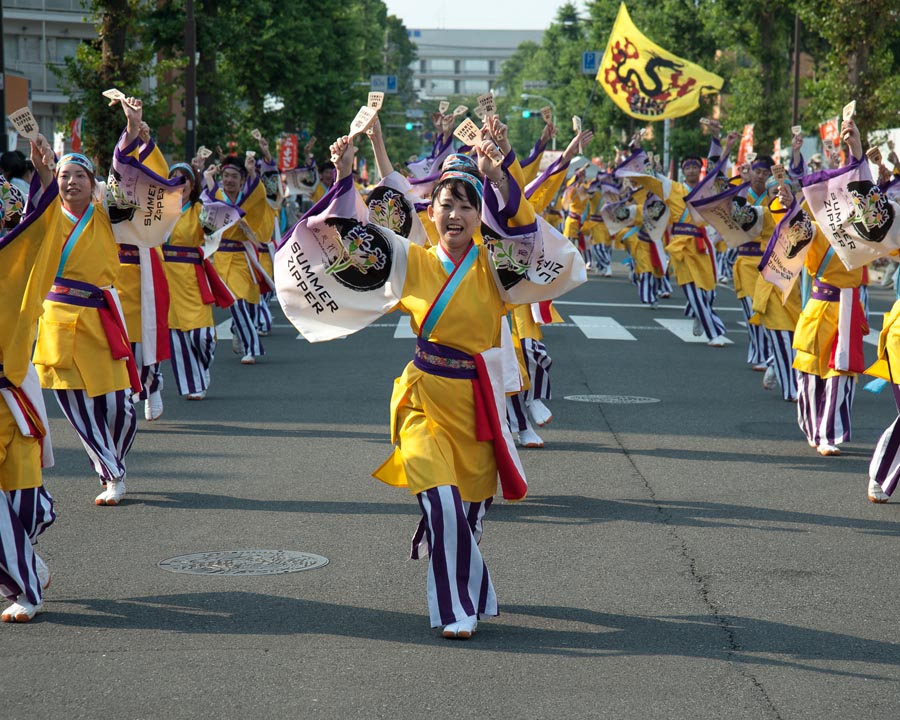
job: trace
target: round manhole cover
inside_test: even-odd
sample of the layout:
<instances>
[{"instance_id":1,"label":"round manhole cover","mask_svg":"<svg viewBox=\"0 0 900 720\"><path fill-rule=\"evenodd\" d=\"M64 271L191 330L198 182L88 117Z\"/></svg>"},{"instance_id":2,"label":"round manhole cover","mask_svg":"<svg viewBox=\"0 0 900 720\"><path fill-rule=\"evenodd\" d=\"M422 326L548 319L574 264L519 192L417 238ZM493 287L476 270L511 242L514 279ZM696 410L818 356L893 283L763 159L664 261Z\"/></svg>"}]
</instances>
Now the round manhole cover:
<instances>
[{"instance_id":1,"label":"round manhole cover","mask_svg":"<svg viewBox=\"0 0 900 720\"><path fill-rule=\"evenodd\" d=\"M280 574L298 572L322 567L328 564L328 559L322 556L303 552L280 550L243 550L241 551L220 551L188 554L163 560L157 565L162 569L170 572L207 575L247 576Z\"/></svg>"},{"instance_id":2,"label":"round manhole cover","mask_svg":"<svg viewBox=\"0 0 900 720\"><path fill-rule=\"evenodd\" d=\"M647 404L661 402L656 398L634 396L612 395L574 395L563 398L571 401L609 404Z\"/></svg>"}]
</instances>

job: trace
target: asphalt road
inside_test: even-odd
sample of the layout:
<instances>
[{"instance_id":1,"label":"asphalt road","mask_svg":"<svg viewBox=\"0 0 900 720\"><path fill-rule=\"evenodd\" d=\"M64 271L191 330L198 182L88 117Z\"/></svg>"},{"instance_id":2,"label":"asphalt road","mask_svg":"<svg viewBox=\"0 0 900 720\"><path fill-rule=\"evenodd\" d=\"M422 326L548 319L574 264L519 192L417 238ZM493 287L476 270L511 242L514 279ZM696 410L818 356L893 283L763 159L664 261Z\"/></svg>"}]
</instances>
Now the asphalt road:
<instances>
[{"instance_id":1,"label":"asphalt road","mask_svg":"<svg viewBox=\"0 0 900 720\"><path fill-rule=\"evenodd\" d=\"M753 719L757 718L896 719L900 714L900 627L895 613L900 501L876 507L865 500L867 465L877 437L895 415L892 397L857 391L852 438L839 458L819 458L796 428L796 407L760 387L761 376L746 367L746 338L732 290L721 289L718 303L735 344L718 350L682 340L658 321L682 320L680 297L654 310L635 306L637 294L617 265L615 278L593 278L558 304L567 324L546 329L545 340L553 358L553 423L541 431L547 447L522 452L531 492L522 504L497 503L488 515L482 547L497 589L502 615L482 623L470 642L446 641L428 625L424 598L425 564L406 560L418 508L407 492L382 485L368 475L389 453L387 414L392 381L412 354L413 340L395 336L399 318L391 317L348 339L310 346L281 317L259 365L242 368L227 341L220 344L207 401L186 403L168 385L163 419L142 425L128 462L128 496L119 508L94 507L98 486L75 435L48 396L57 465L45 475L60 516L37 546L54 574L44 613L28 625L0 625L2 720L182 718L468 718ZM255 549L290 550L325 556L328 565L298 573L243 577L170 573L157 564L188 553ZM624 328L634 340L590 339L572 317ZM890 305L893 292L873 290L873 325ZM619 404L566 400L578 395L620 396ZM623 404L621 397L657 400Z\"/></svg>"}]
</instances>

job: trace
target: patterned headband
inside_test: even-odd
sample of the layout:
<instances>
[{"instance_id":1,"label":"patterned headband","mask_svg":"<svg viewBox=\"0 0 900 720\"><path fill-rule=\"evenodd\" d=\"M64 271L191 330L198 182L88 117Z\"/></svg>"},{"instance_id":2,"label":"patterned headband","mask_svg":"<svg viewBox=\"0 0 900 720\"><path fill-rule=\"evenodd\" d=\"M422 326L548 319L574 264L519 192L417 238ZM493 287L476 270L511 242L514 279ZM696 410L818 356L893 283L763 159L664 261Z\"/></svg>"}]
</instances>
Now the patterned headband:
<instances>
[{"instance_id":1,"label":"patterned headband","mask_svg":"<svg viewBox=\"0 0 900 720\"><path fill-rule=\"evenodd\" d=\"M476 191L480 199L483 195L483 183L469 173L455 170L450 170L442 173L438 182L438 185L442 184L445 180L454 179L462 180L470 184Z\"/></svg>"},{"instance_id":2,"label":"patterned headband","mask_svg":"<svg viewBox=\"0 0 900 720\"><path fill-rule=\"evenodd\" d=\"M85 155L78 153L68 153L61 157L57 164L59 168L66 164L75 164L84 168L92 175L95 173L93 164Z\"/></svg>"},{"instance_id":3,"label":"patterned headband","mask_svg":"<svg viewBox=\"0 0 900 720\"><path fill-rule=\"evenodd\" d=\"M442 170L445 171L457 168L466 167L477 169L477 164L470 156L458 153L454 153L447 156L444 160Z\"/></svg>"},{"instance_id":4,"label":"patterned headband","mask_svg":"<svg viewBox=\"0 0 900 720\"><path fill-rule=\"evenodd\" d=\"M170 166L169 171L169 177L171 178L175 170L181 169L187 171L188 176L192 183L195 181L196 176L193 168L187 163L180 162L174 164Z\"/></svg>"},{"instance_id":5,"label":"patterned headband","mask_svg":"<svg viewBox=\"0 0 900 720\"><path fill-rule=\"evenodd\" d=\"M766 170L771 171L771 164L763 161L759 161L751 163L751 169L754 170L762 169Z\"/></svg>"}]
</instances>

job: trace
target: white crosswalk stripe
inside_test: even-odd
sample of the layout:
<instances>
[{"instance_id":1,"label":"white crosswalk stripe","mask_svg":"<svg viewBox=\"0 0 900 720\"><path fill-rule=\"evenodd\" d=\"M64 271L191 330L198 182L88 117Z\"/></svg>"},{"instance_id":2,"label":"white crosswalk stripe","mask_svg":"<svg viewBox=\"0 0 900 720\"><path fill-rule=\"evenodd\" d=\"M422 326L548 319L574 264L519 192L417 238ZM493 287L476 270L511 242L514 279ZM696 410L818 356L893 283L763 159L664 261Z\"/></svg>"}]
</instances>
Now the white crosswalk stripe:
<instances>
[{"instance_id":1,"label":"white crosswalk stripe","mask_svg":"<svg viewBox=\"0 0 900 720\"><path fill-rule=\"evenodd\" d=\"M638 339L629 332L626 328L610 317L598 316L579 316L573 315L569 317L588 339L619 340L629 340L634 341Z\"/></svg>"},{"instance_id":2,"label":"white crosswalk stripe","mask_svg":"<svg viewBox=\"0 0 900 720\"><path fill-rule=\"evenodd\" d=\"M684 342L695 343L707 343L708 339L705 335L697 336L693 336L693 319L687 319L654 318L654 321L671 332ZM725 337L725 345L734 344L731 340Z\"/></svg>"}]
</instances>

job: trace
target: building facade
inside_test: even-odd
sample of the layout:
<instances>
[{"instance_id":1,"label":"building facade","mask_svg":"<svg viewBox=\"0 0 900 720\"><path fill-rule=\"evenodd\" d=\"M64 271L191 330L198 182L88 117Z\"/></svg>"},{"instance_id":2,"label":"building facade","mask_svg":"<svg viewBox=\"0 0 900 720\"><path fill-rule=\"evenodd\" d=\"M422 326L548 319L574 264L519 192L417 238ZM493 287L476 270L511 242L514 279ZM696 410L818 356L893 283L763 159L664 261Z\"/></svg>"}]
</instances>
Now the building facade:
<instances>
[{"instance_id":1,"label":"building facade","mask_svg":"<svg viewBox=\"0 0 900 720\"><path fill-rule=\"evenodd\" d=\"M61 127L65 119L65 107L68 100L53 69L62 67L66 58L74 55L79 44L86 40L96 40L97 34L94 24L88 21L81 0L2 0L4 67L6 74L28 78L31 108L43 133L52 140L53 132ZM19 139L19 150L28 144Z\"/></svg>"},{"instance_id":2,"label":"building facade","mask_svg":"<svg viewBox=\"0 0 900 720\"><path fill-rule=\"evenodd\" d=\"M540 44L544 32L540 30L409 29L408 36L416 46L418 58L412 65L414 87L420 100L429 100L457 95L480 95L493 88L505 60L512 56L522 42L531 41Z\"/></svg>"}]
</instances>

